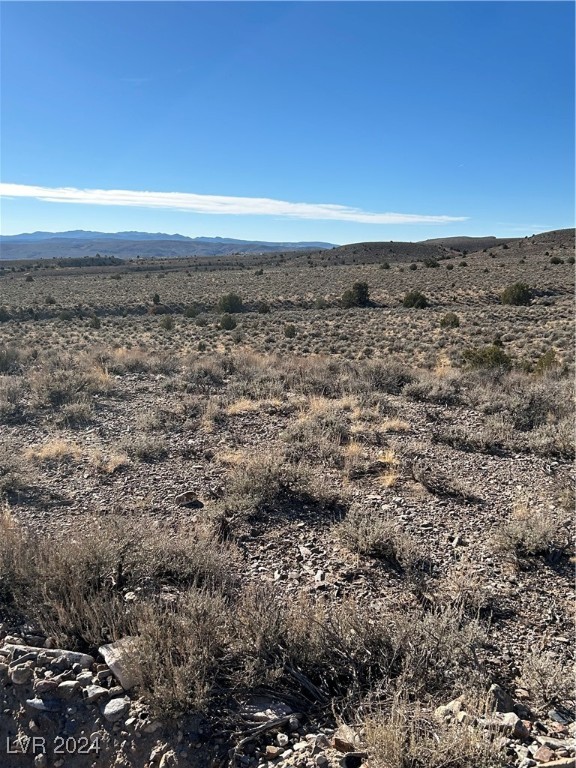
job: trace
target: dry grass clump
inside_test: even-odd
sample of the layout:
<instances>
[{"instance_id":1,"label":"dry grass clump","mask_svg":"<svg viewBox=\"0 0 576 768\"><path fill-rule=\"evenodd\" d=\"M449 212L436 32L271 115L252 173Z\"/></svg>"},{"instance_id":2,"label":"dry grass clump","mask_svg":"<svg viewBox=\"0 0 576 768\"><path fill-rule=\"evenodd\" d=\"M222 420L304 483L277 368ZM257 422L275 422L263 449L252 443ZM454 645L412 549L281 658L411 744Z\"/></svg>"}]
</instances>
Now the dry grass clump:
<instances>
[{"instance_id":1,"label":"dry grass clump","mask_svg":"<svg viewBox=\"0 0 576 768\"><path fill-rule=\"evenodd\" d=\"M32 446L25 450L24 455L26 459L41 464L55 464L70 463L79 460L82 454L81 448L75 443L60 438L49 441L39 446L34 447Z\"/></svg>"},{"instance_id":2,"label":"dry grass clump","mask_svg":"<svg viewBox=\"0 0 576 768\"><path fill-rule=\"evenodd\" d=\"M387 711L374 711L369 717L365 725L365 736L371 764L374 768L495 768L502 765L502 756L490 735L478 727L466 724L451 724L439 722L429 710L423 708L421 704L408 702L407 697L397 696Z\"/></svg>"},{"instance_id":3,"label":"dry grass clump","mask_svg":"<svg viewBox=\"0 0 576 768\"><path fill-rule=\"evenodd\" d=\"M72 356L55 356L45 360L29 374L31 393L32 407L59 407L69 403L84 402L86 397L97 394L109 394L113 388L112 380L107 371L87 358L80 358Z\"/></svg>"}]
</instances>

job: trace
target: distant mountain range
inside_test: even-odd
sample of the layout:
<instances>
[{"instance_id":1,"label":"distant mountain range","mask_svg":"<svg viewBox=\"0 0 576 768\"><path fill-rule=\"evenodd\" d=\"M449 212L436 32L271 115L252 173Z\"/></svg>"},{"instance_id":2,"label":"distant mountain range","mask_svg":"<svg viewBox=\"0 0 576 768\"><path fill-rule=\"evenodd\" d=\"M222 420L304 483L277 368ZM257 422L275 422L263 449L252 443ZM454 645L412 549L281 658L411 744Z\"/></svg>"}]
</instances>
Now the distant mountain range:
<instances>
[{"instance_id":1,"label":"distant mountain range","mask_svg":"<svg viewBox=\"0 0 576 768\"><path fill-rule=\"evenodd\" d=\"M250 241L230 238L212 237L189 237L178 234L152 233L131 231L114 233L76 230L63 232L34 232L0 237L0 259L28 259L94 256L98 253L123 258L133 258L138 256L142 258L161 257L228 255L234 253L274 252L307 249L329 249L337 246L323 242L284 242Z\"/></svg>"}]
</instances>

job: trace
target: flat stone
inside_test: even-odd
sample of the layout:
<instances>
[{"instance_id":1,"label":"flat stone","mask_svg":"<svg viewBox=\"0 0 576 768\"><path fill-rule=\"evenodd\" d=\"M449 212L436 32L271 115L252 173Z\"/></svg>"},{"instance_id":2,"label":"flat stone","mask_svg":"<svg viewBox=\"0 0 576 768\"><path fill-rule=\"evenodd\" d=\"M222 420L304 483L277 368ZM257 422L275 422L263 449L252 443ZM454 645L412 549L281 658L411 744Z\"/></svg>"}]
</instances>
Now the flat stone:
<instances>
[{"instance_id":1,"label":"flat stone","mask_svg":"<svg viewBox=\"0 0 576 768\"><path fill-rule=\"evenodd\" d=\"M86 703L91 703L97 700L108 693L107 689L101 686L95 685L88 685L84 690L84 695Z\"/></svg>"},{"instance_id":2,"label":"flat stone","mask_svg":"<svg viewBox=\"0 0 576 768\"><path fill-rule=\"evenodd\" d=\"M268 745L265 753L266 759L271 760L275 759L280 756L283 750L280 746Z\"/></svg>"},{"instance_id":3,"label":"flat stone","mask_svg":"<svg viewBox=\"0 0 576 768\"><path fill-rule=\"evenodd\" d=\"M127 637L115 642L99 647L99 652L103 657L107 665L124 689L128 690L133 687L139 682L137 649L135 638Z\"/></svg>"},{"instance_id":4,"label":"flat stone","mask_svg":"<svg viewBox=\"0 0 576 768\"><path fill-rule=\"evenodd\" d=\"M114 722L120 719L128 712L130 705L130 700L127 698L116 698L109 701L104 707L102 711L103 716L110 722Z\"/></svg>"},{"instance_id":5,"label":"flat stone","mask_svg":"<svg viewBox=\"0 0 576 768\"><path fill-rule=\"evenodd\" d=\"M539 763L547 763L553 760L555 756L554 751L545 746L541 746L535 753L533 757Z\"/></svg>"},{"instance_id":6,"label":"flat stone","mask_svg":"<svg viewBox=\"0 0 576 768\"><path fill-rule=\"evenodd\" d=\"M498 712L508 713L509 712L513 712L515 703L512 697L498 684L492 684L488 692L488 704L489 708Z\"/></svg>"},{"instance_id":7,"label":"flat stone","mask_svg":"<svg viewBox=\"0 0 576 768\"><path fill-rule=\"evenodd\" d=\"M80 684L75 680L70 681L66 681L59 684L57 688L57 694L62 698L66 699L70 699L76 692L80 690Z\"/></svg>"}]
</instances>

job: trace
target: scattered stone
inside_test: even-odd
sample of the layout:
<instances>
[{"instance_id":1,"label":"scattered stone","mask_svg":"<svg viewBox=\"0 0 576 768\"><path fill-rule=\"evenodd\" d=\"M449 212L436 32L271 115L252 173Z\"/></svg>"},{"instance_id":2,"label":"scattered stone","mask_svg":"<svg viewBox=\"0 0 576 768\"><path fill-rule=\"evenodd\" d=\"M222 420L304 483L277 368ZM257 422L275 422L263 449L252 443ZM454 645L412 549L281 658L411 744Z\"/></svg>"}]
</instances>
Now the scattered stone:
<instances>
[{"instance_id":1,"label":"scattered stone","mask_svg":"<svg viewBox=\"0 0 576 768\"><path fill-rule=\"evenodd\" d=\"M504 713L514 712L515 703L512 697L498 684L492 684L489 690L487 702L488 708L494 711Z\"/></svg>"},{"instance_id":2,"label":"scattered stone","mask_svg":"<svg viewBox=\"0 0 576 768\"><path fill-rule=\"evenodd\" d=\"M541 746L534 754L534 759L539 763L548 763L553 760L555 756L554 751L545 746Z\"/></svg>"},{"instance_id":3,"label":"scattered stone","mask_svg":"<svg viewBox=\"0 0 576 768\"><path fill-rule=\"evenodd\" d=\"M85 699L87 703L91 703L95 701L104 695L107 695L108 691L107 689L97 685L88 685L84 690Z\"/></svg>"},{"instance_id":4,"label":"scattered stone","mask_svg":"<svg viewBox=\"0 0 576 768\"><path fill-rule=\"evenodd\" d=\"M283 748L284 747L289 743L289 739L287 735L281 732L277 734L276 739L278 745Z\"/></svg>"},{"instance_id":5,"label":"scattered stone","mask_svg":"<svg viewBox=\"0 0 576 768\"><path fill-rule=\"evenodd\" d=\"M130 700L126 697L124 698L116 698L109 701L103 708L102 713L109 722L115 722L124 716L127 712L130 706Z\"/></svg>"},{"instance_id":6,"label":"scattered stone","mask_svg":"<svg viewBox=\"0 0 576 768\"><path fill-rule=\"evenodd\" d=\"M280 756L283 750L281 746L267 745L265 755L267 760L271 760L275 759Z\"/></svg>"},{"instance_id":7,"label":"scattered stone","mask_svg":"<svg viewBox=\"0 0 576 768\"><path fill-rule=\"evenodd\" d=\"M79 683L75 680L71 681L67 681L60 683L57 687L57 693L61 698L66 699L70 699L80 688Z\"/></svg>"},{"instance_id":8,"label":"scattered stone","mask_svg":"<svg viewBox=\"0 0 576 768\"><path fill-rule=\"evenodd\" d=\"M21 666L17 666L12 669L10 673L10 679L14 685L26 685L31 682L33 676L33 672L32 668L28 666L23 665Z\"/></svg>"}]
</instances>

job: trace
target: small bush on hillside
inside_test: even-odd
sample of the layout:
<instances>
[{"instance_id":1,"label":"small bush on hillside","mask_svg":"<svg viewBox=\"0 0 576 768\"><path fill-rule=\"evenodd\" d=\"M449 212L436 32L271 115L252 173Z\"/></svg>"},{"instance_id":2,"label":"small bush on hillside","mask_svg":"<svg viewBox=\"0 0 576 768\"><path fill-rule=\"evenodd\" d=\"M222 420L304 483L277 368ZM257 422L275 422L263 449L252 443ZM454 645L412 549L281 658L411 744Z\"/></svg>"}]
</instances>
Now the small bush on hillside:
<instances>
[{"instance_id":1,"label":"small bush on hillside","mask_svg":"<svg viewBox=\"0 0 576 768\"><path fill-rule=\"evenodd\" d=\"M550 258L549 263L555 265L564 263L563 259L557 256L552 256L554 257Z\"/></svg>"},{"instance_id":2,"label":"small bush on hillside","mask_svg":"<svg viewBox=\"0 0 576 768\"><path fill-rule=\"evenodd\" d=\"M460 321L457 314L453 312L446 313L441 319L440 324L441 328L456 328L460 326Z\"/></svg>"},{"instance_id":3,"label":"small bush on hillside","mask_svg":"<svg viewBox=\"0 0 576 768\"><path fill-rule=\"evenodd\" d=\"M270 313L270 305L264 301L263 301L258 304L257 310L259 314L266 314Z\"/></svg>"},{"instance_id":4,"label":"small bush on hillside","mask_svg":"<svg viewBox=\"0 0 576 768\"><path fill-rule=\"evenodd\" d=\"M172 330L175 324L172 316L168 315L164 315L160 321L160 326L165 330Z\"/></svg>"},{"instance_id":5,"label":"small bush on hillside","mask_svg":"<svg viewBox=\"0 0 576 768\"><path fill-rule=\"evenodd\" d=\"M239 313L243 311L243 302L241 297L234 293L230 293L221 297L218 302L218 311L224 313Z\"/></svg>"},{"instance_id":6,"label":"small bush on hillside","mask_svg":"<svg viewBox=\"0 0 576 768\"><path fill-rule=\"evenodd\" d=\"M448 270L452 270L454 269L454 265L451 263L450 263L446 265L446 269Z\"/></svg>"},{"instance_id":7,"label":"small bush on hillside","mask_svg":"<svg viewBox=\"0 0 576 768\"><path fill-rule=\"evenodd\" d=\"M424 266L427 268L436 268L440 266L438 261L436 259L432 258L426 258L424 261Z\"/></svg>"},{"instance_id":8,"label":"small bush on hillside","mask_svg":"<svg viewBox=\"0 0 576 768\"><path fill-rule=\"evenodd\" d=\"M464 351L462 357L466 366L473 369L480 369L485 368L490 369L501 368L509 371L512 366L512 362L510 357L505 353L501 347L493 344L482 348L471 348Z\"/></svg>"},{"instance_id":9,"label":"small bush on hillside","mask_svg":"<svg viewBox=\"0 0 576 768\"><path fill-rule=\"evenodd\" d=\"M426 296L419 291L415 290L407 293L403 300L403 306L407 308L424 308L428 306L428 300Z\"/></svg>"},{"instance_id":10,"label":"small bush on hillside","mask_svg":"<svg viewBox=\"0 0 576 768\"><path fill-rule=\"evenodd\" d=\"M560 368L560 362L558 359L554 350L550 349L539 358L535 365L534 370L535 374L541 375L548 371L554 370Z\"/></svg>"},{"instance_id":11,"label":"small bush on hillside","mask_svg":"<svg viewBox=\"0 0 576 768\"><path fill-rule=\"evenodd\" d=\"M575 264L575 257L573 256L569 256L567 260L567 263L573 265Z\"/></svg>"},{"instance_id":12,"label":"small bush on hillside","mask_svg":"<svg viewBox=\"0 0 576 768\"><path fill-rule=\"evenodd\" d=\"M502 304L518 306L527 305L530 303L532 296L531 290L527 284L519 282L505 288L502 292L500 297Z\"/></svg>"},{"instance_id":13,"label":"small bush on hillside","mask_svg":"<svg viewBox=\"0 0 576 768\"><path fill-rule=\"evenodd\" d=\"M101 321L98 316L94 315L90 318L88 325L90 328L95 329L100 329L101 325Z\"/></svg>"},{"instance_id":14,"label":"small bush on hillside","mask_svg":"<svg viewBox=\"0 0 576 768\"><path fill-rule=\"evenodd\" d=\"M220 328L223 330L232 330L236 328L237 324L235 319L229 314L224 314L220 321Z\"/></svg>"},{"instance_id":15,"label":"small bush on hillside","mask_svg":"<svg viewBox=\"0 0 576 768\"><path fill-rule=\"evenodd\" d=\"M367 282L358 282L353 285L351 289L346 290L343 295L341 300L344 307L348 308L353 307L360 307L368 305L369 301L369 290Z\"/></svg>"},{"instance_id":16,"label":"small bush on hillside","mask_svg":"<svg viewBox=\"0 0 576 768\"><path fill-rule=\"evenodd\" d=\"M412 271L416 271L417 269L417 265L415 263L411 263L409 266L409 269Z\"/></svg>"},{"instance_id":17,"label":"small bush on hillside","mask_svg":"<svg viewBox=\"0 0 576 768\"><path fill-rule=\"evenodd\" d=\"M293 338L297 335L297 330L294 324L287 324L284 328L284 336L287 338Z\"/></svg>"},{"instance_id":18,"label":"small bush on hillside","mask_svg":"<svg viewBox=\"0 0 576 768\"><path fill-rule=\"evenodd\" d=\"M387 261L380 263L380 269L390 269L390 265Z\"/></svg>"}]
</instances>

